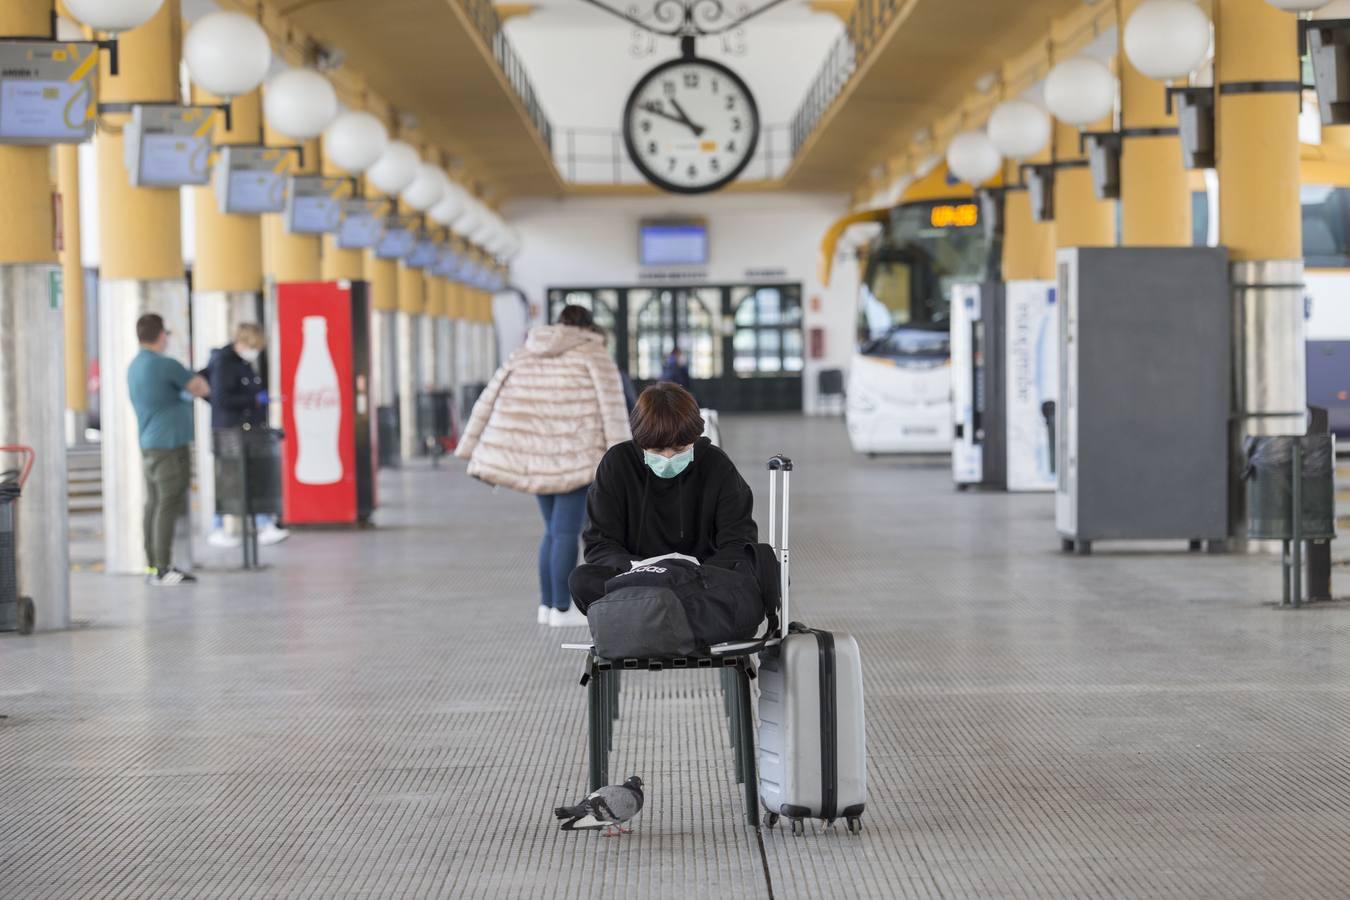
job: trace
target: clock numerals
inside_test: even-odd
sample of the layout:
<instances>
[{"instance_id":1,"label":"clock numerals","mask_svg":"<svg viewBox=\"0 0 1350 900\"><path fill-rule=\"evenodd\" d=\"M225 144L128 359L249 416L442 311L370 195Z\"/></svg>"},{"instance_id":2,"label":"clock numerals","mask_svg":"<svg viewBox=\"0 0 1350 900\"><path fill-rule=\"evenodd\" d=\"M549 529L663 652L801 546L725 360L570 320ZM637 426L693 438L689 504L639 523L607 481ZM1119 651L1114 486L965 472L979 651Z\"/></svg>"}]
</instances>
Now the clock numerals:
<instances>
[{"instance_id":1,"label":"clock numerals","mask_svg":"<svg viewBox=\"0 0 1350 900\"><path fill-rule=\"evenodd\" d=\"M729 141L725 149L729 153L737 153L737 143L733 140Z\"/></svg>"},{"instance_id":2,"label":"clock numerals","mask_svg":"<svg viewBox=\"0 0 1350 900\"><path fill-rule=\"evenodd\" d=\"M688 177L692 180L696 178L698 174L698 170L696 165L691 163L688 167L687 172Z\"/></svg>"},{"instance_id":3,"label":"clock numerals","mask_svg":"<svg viewBox=\"0 0 1350 900\"><path fill-rule=\"evenodd\" d=\"M712 157L709 162L710 170L715 173L721 173L721 166L719 161L716 157Z\"/></svg>"},{"instance_id":4,"label":"clock numerals","mask_svg":"<svg viewBox=\"0 0 1350 900\"><path fill-rule=\"evenodd\" d=\"M726 98L725 109L730 111L735 109L737 99L735 95L728 95Z\"/></svg>"},{"instance_id":5,"label":"clock numerals","mask_svg":"<svg viewBox=\"0 0 1350 900\"><path fill-rule=\"evenodd\" d=\"M744 126L740 117L733 117L732 122L732 132L740 132Z\"/></svg>"},{"instance_id":6,"label":"clock numerals","mask_svg":"<svg viewBox=\"0 0 1350 900\"><path fill-rule=\"evenodd\" d=\"M649 155L655 156L658 152L658 145L656 141L650 141L647 146L647 151Z\"/></svg>"},{"instance_id":7,"label":"clock numerals","mask_svg":"<svg viewBox=\"0 0 1350 900\"><path fill-rule=\"evenodd\" d=\"M700 78L698 72L685 72L683 78L685 88L696 89L700 82Z\"/></svg>"},{"instance_id":8,"label":"clock numerals","mask_svg":"<svg viewBox=\"0 0 1350 900\"><path fill-rule=\"evenodd\" d=\"M720 80L715 77L711 79L711 92L718 95L720 87Z\"/></svg>"},{"instance_id":9,"label":"clock numerals","mask_svg":"<svg viewBox=\"0 0 1350 900\"><path fill-rule=\"evenodd\" d=\"M675 157L668 157L668 172L674 172L678 163L678 159Z\"/></svg>"},{"instance_id":10,"label":"clock numerals","mask_svg":"<svg viewBox=\"0 0 1350 900\"><path fill-rule=\"evenodd\" d=\"M675 81L671 80L667 80L663 82L663 90L666 97L674 97L676 93L677 87Z\"/></svg>"},{"instance_id":11,"label":"clock numerals","mask_svg":"<svg viewBox=\"0 0 1350 900\"><path fill-rule=\"evenodd\" d=\"M649 119L645 119L641 121L639 126L643 133L650 133L652 129L652 121Z\"/></svg>"}]
</instances>

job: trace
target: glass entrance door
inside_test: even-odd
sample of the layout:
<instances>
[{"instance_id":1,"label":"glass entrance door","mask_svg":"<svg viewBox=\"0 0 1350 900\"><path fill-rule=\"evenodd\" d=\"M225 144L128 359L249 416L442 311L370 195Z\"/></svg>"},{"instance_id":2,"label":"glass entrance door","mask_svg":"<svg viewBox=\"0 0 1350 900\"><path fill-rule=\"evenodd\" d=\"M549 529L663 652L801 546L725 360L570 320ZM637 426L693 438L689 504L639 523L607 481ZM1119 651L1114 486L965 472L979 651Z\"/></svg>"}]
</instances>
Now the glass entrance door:
<instances>
[{"instance_id":1,"label":"glass entrance door","mask_svg":"<svg viewBox=\"0 0 1350 900\"><path fill-rule=\"evenodd\" d=\"M554 288L549 290L549 320L554 322L563 307L571 302L591 309L596 321L610 332L610 346L619 365L625 368L639 390L661 379L667 359L677 347L682 351L691 377L691 389L701 406L727 411L789 411L801 409L801 373L804 365L800 284L710 285L613 288Z\"/></svg>"}]
</instances>

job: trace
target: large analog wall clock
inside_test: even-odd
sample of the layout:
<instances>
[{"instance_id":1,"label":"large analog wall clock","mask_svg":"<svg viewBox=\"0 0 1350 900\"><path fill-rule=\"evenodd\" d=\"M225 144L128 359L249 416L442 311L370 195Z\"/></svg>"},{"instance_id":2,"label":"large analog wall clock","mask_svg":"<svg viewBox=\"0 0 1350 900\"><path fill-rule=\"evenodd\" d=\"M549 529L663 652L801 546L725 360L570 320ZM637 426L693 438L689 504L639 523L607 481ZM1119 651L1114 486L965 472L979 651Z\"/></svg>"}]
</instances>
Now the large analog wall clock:
<instances>
[{"instance_id":1,"label":"large analog wall clock","mask_svg":"<svg viewBox=\"0 0 1350 900\"><path fill-rule=\"evenodd\" d=\"M757 105L748 87L736 73L722 64L695 56L691 40L685 42L683 55L655 67L643 76L629 96L624 113L623 131L627 151L636 168L652 183L667 191L690 194L714 191L733 181L751 161L759 138L760 123Z\"/></svg>"}]
</instances>

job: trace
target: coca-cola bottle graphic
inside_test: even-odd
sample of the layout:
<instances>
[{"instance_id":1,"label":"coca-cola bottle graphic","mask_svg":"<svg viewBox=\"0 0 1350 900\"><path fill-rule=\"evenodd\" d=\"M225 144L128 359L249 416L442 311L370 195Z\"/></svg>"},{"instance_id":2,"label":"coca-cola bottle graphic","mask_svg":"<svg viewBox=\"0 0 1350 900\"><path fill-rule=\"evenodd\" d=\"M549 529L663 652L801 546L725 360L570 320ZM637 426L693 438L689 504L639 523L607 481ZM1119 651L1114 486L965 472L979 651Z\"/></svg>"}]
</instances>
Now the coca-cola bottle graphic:
<instances>
[{"instance_id":1,"label":"coca-cola bottle graphic","mask_svg":"<svg viewBox=\"0 0 1350 900\"><path fill-rule=\"evenodd\" d=\"M342 477L343 469L338 442L342 414L338 378L328 345L327 320L321 316L307 316L302 319L303 343L293 386L295 430L298 449L295 476L299 483L311 485L323 485L337 483Z\"/></svg>"}]
</instances>

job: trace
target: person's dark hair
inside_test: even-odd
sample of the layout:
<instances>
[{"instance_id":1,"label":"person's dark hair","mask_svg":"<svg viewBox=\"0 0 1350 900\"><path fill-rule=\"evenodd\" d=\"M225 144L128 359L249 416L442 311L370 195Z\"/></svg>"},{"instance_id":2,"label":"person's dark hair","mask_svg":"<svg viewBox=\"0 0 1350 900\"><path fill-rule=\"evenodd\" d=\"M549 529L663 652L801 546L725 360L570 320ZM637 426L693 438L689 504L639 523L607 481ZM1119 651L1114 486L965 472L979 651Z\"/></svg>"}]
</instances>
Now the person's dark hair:
<instances>
[{"instance_id":1,"label":"person's dark hair","mask_svg":"<svg viewBox=\"0 0 1350 900\"><path fill-rule=\"evenodd\" d=\"M704 430L704 423L696 399L684 388L669 382L660 382L644 389L631 416L631 425L634 442L644 450L659 450L683 447L691 444L701 436Z\"/></svg>"},{"instance_id":2,"label":"person's dark hair","mask_svg":"<svg viewBox=\"0 0 1350 900\"><path fill-rule=\"evenodd\" d=\"M162 316L152 313L147 313L138 318L136 325L136 331L139 343L147 345L156 342L166 330Z\"/></svg>"},{"instance_id":3,"label":"person's dark hair","mask_svg":"<svg viewBox=\"0 0 1350 900\"><path fill-rule=\"evenodd\" d=\"M595 325L591 311L579 305L570 304L561 311L558 317L558 323L562 325L591 329Z\"/></svg>"}]
</instances>

